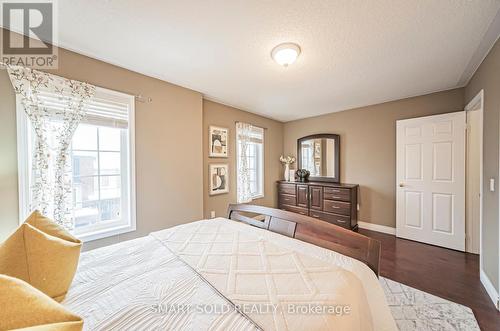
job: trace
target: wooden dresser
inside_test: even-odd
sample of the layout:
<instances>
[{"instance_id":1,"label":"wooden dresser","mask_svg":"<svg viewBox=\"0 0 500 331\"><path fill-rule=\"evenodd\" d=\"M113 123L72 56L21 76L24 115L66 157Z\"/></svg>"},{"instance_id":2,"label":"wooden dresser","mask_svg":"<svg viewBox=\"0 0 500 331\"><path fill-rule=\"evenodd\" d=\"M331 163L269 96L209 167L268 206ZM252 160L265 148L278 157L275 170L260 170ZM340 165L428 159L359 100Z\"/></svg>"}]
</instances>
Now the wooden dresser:
<instances>
[{"instance_id":1,"label":"wooden dresser","mask_svg":"<svg viewBox=\"0 0 500 331\"><path fill-rule=\"evenodd\" d=\"M358 185L350 184L344 184L325 182L298 182L278 181L278 208L300 214L309 216L352 230L357 231L357 203Z\"/></svg>"}]
</instances>

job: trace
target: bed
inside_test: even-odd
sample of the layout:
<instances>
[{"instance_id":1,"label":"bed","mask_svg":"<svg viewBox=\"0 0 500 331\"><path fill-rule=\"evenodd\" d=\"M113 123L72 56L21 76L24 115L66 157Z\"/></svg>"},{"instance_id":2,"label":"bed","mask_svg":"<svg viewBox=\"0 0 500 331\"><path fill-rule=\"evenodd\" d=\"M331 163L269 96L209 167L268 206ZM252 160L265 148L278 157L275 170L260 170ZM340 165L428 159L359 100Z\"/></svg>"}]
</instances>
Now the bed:
<instances>
[{"instance_id":1,"label":"bed","mask_svg":"<svg viewBox=\"0 0 500 331\"><path fill-rule=\"evenodd\" d=\"M63 305L83 318L85 330L376 330L397 330L378 279L380 243L361 235L309 217L270 208L247 205L230 205L228 217L197 221L152 233L145 237L83 253L77 273Z\"/></svg>"}]
</instances>

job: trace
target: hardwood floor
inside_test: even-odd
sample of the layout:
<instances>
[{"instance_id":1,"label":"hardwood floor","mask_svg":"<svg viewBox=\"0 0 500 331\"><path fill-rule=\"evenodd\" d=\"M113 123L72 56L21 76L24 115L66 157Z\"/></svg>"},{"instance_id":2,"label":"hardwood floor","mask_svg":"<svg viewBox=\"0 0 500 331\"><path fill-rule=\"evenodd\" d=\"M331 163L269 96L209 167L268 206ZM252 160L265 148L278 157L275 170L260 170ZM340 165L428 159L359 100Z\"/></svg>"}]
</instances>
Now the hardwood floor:
<instances>
[{"instance_id":1,"label":"hardwood floor","mask_svg":"<svg viewBox=\"0 0 500 331\"><path fill-rule=\"evenodd\" d=\"M473 310L482 331L500 330L500 313L495 308L487 293L480 282L479 273L479 256L438 247L398 238L394 236L362 229L358 232L382 242L381 264L380 275L412 287L469 307Z\"/></svg>"}]
</instances>

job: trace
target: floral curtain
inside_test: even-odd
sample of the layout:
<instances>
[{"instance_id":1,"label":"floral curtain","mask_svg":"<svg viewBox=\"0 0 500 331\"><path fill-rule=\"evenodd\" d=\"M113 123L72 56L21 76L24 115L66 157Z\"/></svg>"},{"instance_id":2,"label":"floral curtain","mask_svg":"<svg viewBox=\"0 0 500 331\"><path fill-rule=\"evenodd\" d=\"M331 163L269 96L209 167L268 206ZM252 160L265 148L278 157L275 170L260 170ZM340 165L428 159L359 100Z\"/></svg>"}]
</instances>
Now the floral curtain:
<instances>
[{"instance_id":1,"label":"floral curtain","mask_svg":"<svg viewBox=\"0 0 500 331\"><path fill-rule=\"evenodd\" d=\"M85 83L67 79L28 68L17 66L7 66L9 76L19 101L31 123L34 136L34 143L32 157L32 176L30 184L30 210L38 209L45 215L52 217L57 222L69 230L73 229L73 219L70 208L71 202L71 179L68 161L68 151L74 132L85 114L85 106L95 92L95 86ZM55 107L47 96L57 97L59 101Z\"/></svg>"},{"instance_id":2,"label":"floral curtain","mask_svg":"<svg viewBox=\"0 0 500 331\"><path fill-rule=\"evenodd\" d=\"M251 139L252 125L245 123L238 122L236 125L237 145L238 143L239 152L237 156L237 203L247 203L252 201L252 198L250 184L250 177L248 161L248 147Z\"/></svg>"}]
</instances>

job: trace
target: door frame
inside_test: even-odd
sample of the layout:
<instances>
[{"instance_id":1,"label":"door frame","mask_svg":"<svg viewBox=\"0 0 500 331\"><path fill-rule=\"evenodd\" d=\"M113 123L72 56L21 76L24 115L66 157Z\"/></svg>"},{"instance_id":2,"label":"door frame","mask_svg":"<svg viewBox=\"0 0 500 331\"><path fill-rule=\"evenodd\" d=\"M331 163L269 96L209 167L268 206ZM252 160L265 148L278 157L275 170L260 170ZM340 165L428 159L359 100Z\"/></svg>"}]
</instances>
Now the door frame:
<instances>
[{"instance_id":1,"label":"door frame","mask_svg":"<svg viewBox=\"0 0 500 331\"><path fill-rule=\"evenodd\" d=\"M479 228L479 250L480 270L483 270L482 237L483 210L484 187L483 178L484 180L483 153L484 112L484 90L482 90L466 105L465 110L466 112L471 111L480 111L480 129L481 133L480 138L480 205Z\"/></svg>"},{"instance_id":2,"label":"door frame","mask_svg":"<svg viewBox=\"0 0 500 331\"><path fill-rule=\"evenodd\" d=\"M465 107L465 112L478 111L480 115L480 166L480 204L479 227L479 250L480 270L482 270L483 261L482 246L482 234L483 212L484 183L483 182L484 177L483 156L483 147L484 113L484 90L481 90ZM466 166L468 163L468 153L466 156ZM467 146L468 148L468 133L466 137ZM467 123L467 128L469 131L469 123ZM467 187L466 189L466 195L467 193Z\"/></svg>"}]
</instances>

